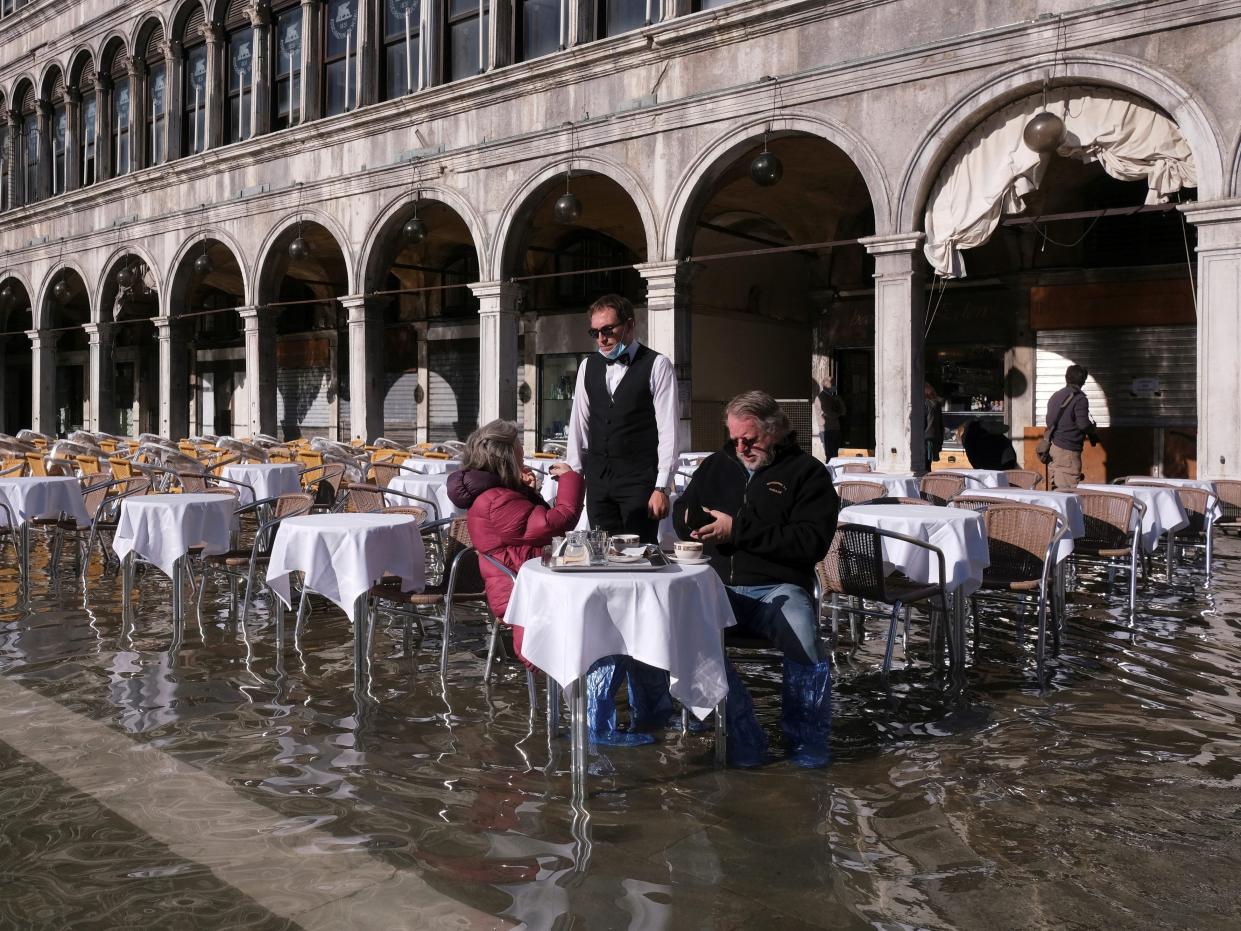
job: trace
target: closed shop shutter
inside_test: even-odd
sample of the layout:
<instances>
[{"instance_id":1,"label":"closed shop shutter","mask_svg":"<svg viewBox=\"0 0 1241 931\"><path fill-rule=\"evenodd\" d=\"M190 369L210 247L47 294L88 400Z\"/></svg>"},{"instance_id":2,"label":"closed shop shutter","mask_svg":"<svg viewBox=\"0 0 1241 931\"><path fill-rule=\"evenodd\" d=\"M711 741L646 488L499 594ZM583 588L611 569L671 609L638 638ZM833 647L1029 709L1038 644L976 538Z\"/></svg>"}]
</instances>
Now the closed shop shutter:
<instances>
[{"instance_id":1,"label":"closed shop shutter","mask_svg":"<svg viewBox=\"0 0 1241 931\"><path fill-rule=\"evenodd\" d=\"M277 424L286 439L302 436L326 436L329 430L331 411L329 396L331 381L331 369L326 367L296 369L277 369Z\"/></svg>"},{"instance_id":2,"label":"closed shop shutter","mask_svg":"<svg viewBox=\"0 0 1241 931\"><path fill-rule=\"evenodd\" d=\"M417 424L417 401L418 371L385 373L383 410L384 416L384 434L387 438L400 442L412 444L415 440Z\"/></svg>"},{"instance_id":3,"label":"closed shop shutter","mask_svg":"<svg viewBox=\"0 0 1241 931\"><path fill-rule=\"evenodd\" d=\"M1084 366L1089 374L1085 392L1090 402L1091 416L1099 426L1196 426L1196 328L1191 326L1151 326L1116 328L1041 330L1037 335L1036 384L1036 419L1041 425L1051 395L1065 385L1065 368L1074 363Z\"/></svg>"},{"instance_id":4,"label":"closed shop shutter","mask_svg":"<svg viewBox=\"0 0 1241 931\"><path fill-rule=\"evenodd\" d=\"M464 440L477 426L479 399L479 345L476 339L434 340L428 345L428 393L429 437L430 441L453 440Z\"/></svg>"}]
</instances>

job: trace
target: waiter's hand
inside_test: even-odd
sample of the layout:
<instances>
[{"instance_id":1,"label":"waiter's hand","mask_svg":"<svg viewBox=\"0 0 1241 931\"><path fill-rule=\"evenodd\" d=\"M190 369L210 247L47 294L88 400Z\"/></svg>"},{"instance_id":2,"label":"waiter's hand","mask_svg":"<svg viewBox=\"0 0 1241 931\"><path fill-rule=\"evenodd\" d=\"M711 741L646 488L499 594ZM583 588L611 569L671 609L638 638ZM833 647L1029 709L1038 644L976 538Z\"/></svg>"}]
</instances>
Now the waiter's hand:
<instances>
[{"instance_id":1,"label":"waiter's hand","mask_svg":"<svg viewBox=\"0 0 1241 931\"><path fill-rule=\"evenodd\" d=\"M669 512L669 500L667 495L660 489L656 489L652 493L648 501L648 513L653 519L662 520Z\"/></svg>"},{"instance_id":2,"label":"waiter's hand","mask_svg":"<svg viewBox=\"0 0 1241 931\"><path fill-rule=\"evenodd\" d=\"M703 507L703 511L715 519L711 522L690 533L692 538L703 542L718 543L730 542L731 538L733 522L732 516L724 512Z\"/></svg>"}]
</instances>

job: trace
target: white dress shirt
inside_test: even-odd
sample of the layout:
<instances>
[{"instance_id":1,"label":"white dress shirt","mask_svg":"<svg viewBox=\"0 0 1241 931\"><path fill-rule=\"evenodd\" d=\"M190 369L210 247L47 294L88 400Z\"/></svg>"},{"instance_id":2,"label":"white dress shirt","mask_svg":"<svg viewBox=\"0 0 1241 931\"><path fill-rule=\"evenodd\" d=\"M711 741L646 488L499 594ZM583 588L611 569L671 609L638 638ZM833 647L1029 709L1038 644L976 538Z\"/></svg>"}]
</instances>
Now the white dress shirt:
<instances>
[{"instance_id":1,"label":"white dress shirt","mask_svg":"<svg viewBox=\"0 0 1241 931\"><path fill-rule=\"evenodd\" d=\"M675 471L679 453L678 442L679 407L676 376L672 363L664 354L656 354L650 373L650 385L658 434L656 488L667 488ZM579 366L568 434L567 462L571 468L580 472L588 449L588 430L590 407L589 397L585 385L587 358ZM613 394L630 369L626 366L613 364L606 367L605 378L609 393ZM625 352L633 362L639 343L636 339Z\"/></svg>"}]
</instances>

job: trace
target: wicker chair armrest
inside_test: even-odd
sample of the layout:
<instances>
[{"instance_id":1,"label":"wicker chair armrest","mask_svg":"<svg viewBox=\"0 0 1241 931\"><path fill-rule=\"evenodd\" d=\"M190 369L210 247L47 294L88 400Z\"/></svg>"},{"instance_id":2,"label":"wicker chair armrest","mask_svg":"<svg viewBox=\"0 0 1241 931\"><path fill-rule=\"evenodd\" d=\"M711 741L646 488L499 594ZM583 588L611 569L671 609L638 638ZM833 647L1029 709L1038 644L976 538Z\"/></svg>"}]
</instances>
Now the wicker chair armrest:
<instances>
[{"instance_id":1,"label":"wicker chair armrest","mask_svg":"<svg viewBox=\"0 0 1241 931\"><path fill-rule=\"evenodd\" d=\"M440 519L438 502L409 493L389 488L383 490L384 496L395 495L429 508L434 517L433 521L422 525L421 529L426 529L451 520L451 518Z\"/></svg>"},{"instance_id":2,"label":"wicker chair armrest","mask_svg":"<svg viewBox=\"0 0 1241 931\"><path fill-rule=\"evenodd\" d=\"M946 562L942 549L922 539L894 531L863 524L855 525L843 523L838 526L852 526L864 528L875 533L881 537L908 544L928 551L933 554L937 562L938 574L938 582L931 582L926 584L937 585L941 597L946 597L945 581L946 577Z\"/></svg>"}]
</instances>

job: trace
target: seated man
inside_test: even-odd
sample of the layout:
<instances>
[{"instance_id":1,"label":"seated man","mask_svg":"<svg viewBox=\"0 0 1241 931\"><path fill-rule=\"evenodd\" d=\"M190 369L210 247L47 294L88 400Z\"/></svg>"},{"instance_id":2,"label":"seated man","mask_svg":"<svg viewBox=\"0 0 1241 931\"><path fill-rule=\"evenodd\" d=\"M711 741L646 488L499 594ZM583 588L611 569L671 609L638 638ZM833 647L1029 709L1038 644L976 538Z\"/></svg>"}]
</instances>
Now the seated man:
<instances>
[{"instance_id":1,"label":"seated man","mask_svg":"<svg viewBox=\"0 0 1241 931\"><path fill-rule=\"evenodd\" d=\"M677 535L700 541L727 587L739 633L766 638L785 654L781 726L796 763L807 768L827 765L830 727L830 661L820 637L817 607L813 599L815 566L828 552L837 521L838 499L824 465L798 447L786 416L772 396L757 390L735 396L725 408L729 442L699 467L673 510ZM755 718L749 696L730 664L727 709L729 762L741 766L759 765L766 756L766 740Z\"/></svg>"}]
</instances>

